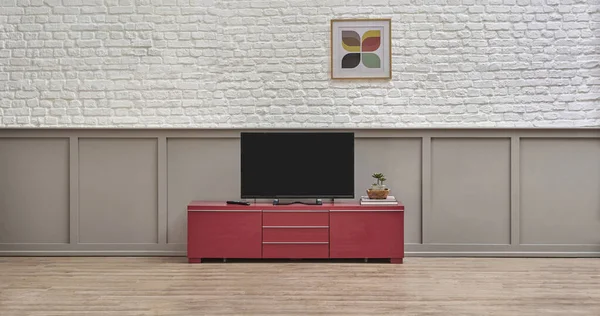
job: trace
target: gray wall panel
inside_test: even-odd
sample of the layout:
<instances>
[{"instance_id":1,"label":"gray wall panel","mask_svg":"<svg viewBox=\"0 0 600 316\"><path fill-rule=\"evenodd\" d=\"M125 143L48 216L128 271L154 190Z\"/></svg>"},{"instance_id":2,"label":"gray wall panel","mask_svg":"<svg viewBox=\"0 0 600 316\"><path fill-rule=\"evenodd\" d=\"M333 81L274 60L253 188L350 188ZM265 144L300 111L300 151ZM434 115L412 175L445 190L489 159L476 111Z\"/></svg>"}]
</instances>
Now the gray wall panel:
<instances>
[{"instance_id":1,"label":"gray wall panel","mask_svg":"<svg viewBox=\"0 0 600 316\"><path fill-rule=\"evenodd\" d=\"M514 256L600 257L600 129L356 129L356 194L358 198L371 183L372 172L385 172L392 193L406 205L405 220L406 251L408 256ZM0 129L0 255L185 255L187 230L186 205L191 200L224 200L240 198L239 159L239 129Z\"/></svg>"},{"instance_id":2,"label":"gray wall panel","mask_svg":"<svg viewBox=\"0 0 600 316\"><path fill-rule=\"evenodd\" d=\"M432 143L432 210L428 217L428 227L425 242L430 243L441 243L510 244L510 139L471 139L433 138Z\"/></svg>"},{"instance_id":3,"label":"gray wall panel","mask_svg":"<svg viewBox=\"0 0 600 316\"><path fill-rule=\"evenodd\" d=\"M376 139L357 139L355 143L356 169L355 179L356 195L357 199L366 194L365 190L375 181L370 175L379 172L384 173L388 180L386 184L391 190L390 195L394 196L404 204L406 209L405 216L405 243L421 243L421 139L386 138Z\"/></svg>"},{"instance_id":4,"label":"gray wall panel","mask_svg":"<svg viewBox=\"0 0 600 316\"><path fill-rule=\"evenodd\" d=\"M0 243L69 243L69 139L37 138L11 139L0 137Z\"/></svg>"},{"instance_id":5,"label":"gray wall panel","mask_svg":"<svg viewBox=\"0 0 600 316\"><path fill-rule=\"evenodd\" d=\"M521 147L521 244L597 244L600 251L600 139L522 139Z\"/></svg>"},{"instance_id":6,"label":"gray wall panel","mask_svg":"<svg viewBox=\"0 0 600 316\"><path fill-rule=\"evenodd\" d=\"M187 243L187 204L192 200L225 200L240 199L240 139L204 139L199 138L195 139L167 139L168 209L168 216L167 243Z\"/></svg>"},{"instance_id":7,"label":"gray wall panel","mask_svg":"<svg viewBox=\"0 0 600 316\"><path fill-rule=\"evenodd\" d=\"M79 146L79 159L80 163L79 172L79 238L81 243L157 243L157 139L80 139Z\"/></svg>"}]
</instances>

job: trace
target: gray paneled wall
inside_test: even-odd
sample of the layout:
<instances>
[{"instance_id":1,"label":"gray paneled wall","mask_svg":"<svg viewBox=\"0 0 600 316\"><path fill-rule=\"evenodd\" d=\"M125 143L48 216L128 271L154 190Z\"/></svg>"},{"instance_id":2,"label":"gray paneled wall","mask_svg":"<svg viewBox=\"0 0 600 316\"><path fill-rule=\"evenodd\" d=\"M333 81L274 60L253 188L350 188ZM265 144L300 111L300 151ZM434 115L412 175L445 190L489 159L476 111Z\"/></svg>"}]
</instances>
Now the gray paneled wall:
<instances>
[{"instance_id":1,"label":"gray paneled wall","mask_svg":"<svg viewBox=\"0 0 600 316\"><path fill-rule=\"evenodd\" d=\"M154 244L158 242L157 169L157 139L139 139L121 138L117 139L89 138L79 138L79 219L78 223L79 233L79 243L141 243Z\"/></svg>"},{"instance_id":2,"label":"gray paneled wall","mask_svg":"<svg viewBox=\"0 0 600 316\"><path fill-rule=\"evenodd\" d=\"M431 144L432 159L431 168L431 210L428 215L429 228L424 242L438 244L510 244L510 138L433 138Z\"/></svg>"},{"instance_id":3,"label":"gray paneled wall","mask_svg":"<svg viewBox=\"0 0 600 316\"><path fill-rule=\"evenodd\" d=\"M600 249L600 139L522 139L521 144L521 203L520 232L522 244L545 244L594 245Z\"/></svg>"},{"instance_id":4,"label":"gray paneled wall","mask_svg":"<svg viewBox=\"0 0 600 316\"><path fill-rule=\"evenodd\" d=\"M405 230L407 256L600 256L600 129L526 130L477 129L467 130L356 130L356 198L364 194L374 172L386 173L392 193L406 205ZM239 198L240 190L239 130L20 130L0 129L0 255L185 255L186 237L186 204L191 200L222 200Z\"/></svg>"},{"instance_id":5,"label":"gray paneled wall","mask_svg":"<svg viewBox=\"0 0 600 316\"><path fill-rule=\"evenodd\" d=\"M0 248L4 244L61 244L69 243L69 138L0 138Z\"/></svg>"}]
</instances>

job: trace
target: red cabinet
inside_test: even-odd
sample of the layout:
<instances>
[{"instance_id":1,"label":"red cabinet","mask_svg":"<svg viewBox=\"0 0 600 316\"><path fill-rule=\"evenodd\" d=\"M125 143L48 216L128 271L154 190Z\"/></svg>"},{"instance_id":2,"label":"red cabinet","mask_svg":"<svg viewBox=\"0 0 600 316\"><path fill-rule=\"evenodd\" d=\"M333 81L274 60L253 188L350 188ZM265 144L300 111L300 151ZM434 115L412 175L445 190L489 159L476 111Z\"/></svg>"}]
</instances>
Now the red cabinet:
<instances>
[{"instance_id":1,"label":"red cabinet","mask_svg":"<svg viewBox=\"0 0 600 316\"><path fill-rule=\"evenodd\" d=\"M328 226L329 222L329 214L328 210L285 210L267 210L263 211L263 225L266 226Z\"/></svg>"},{"instance_id":2,"label":"red cabinet","mask_svg":"<svg viewBox=\"0 0 600 316\"><path fill-rule=\"evenodd\" d=\"M188 240L187 249L189 258L199 260L203 258L261 258L262 254L262 214L260 210L202 210L198 211L188 212Z\"/></svg>"},{"instance_id":3,"label":"red cabinet","mask_svg":"<svg viewBox=\"0 0 600 316\"><path fill-rule=\"evenodd\" d=\"M292 242L296 243L305 242L314 242L329 243L329 231L328 227L291 227L263 227L263 243L270 242Z\"/></svg>"},{"instance_id":4,"label":"red cabinet","mask_svg":"<svg viewBox=\"0 0 600 316\"><path fill-rule=\"evenodd\" d=\"M397 212L386 210L336 210L330 212L330 256L336 258L386 258L399 259L404 257L404 245L403 216Z\"/></svg>"},{"instance_id":5,"label":"red cabinet","mask_svg":"<svg viewBox=\"0 0 600 316\"><path fill-rule=\"evenodd\" d=\"M298 210L279 209L275 210L263 210L263 258L329 258L329 214L328 210Z\"/></svg>"},{"instance_id":6,"label":"red cabinet","mask_svg":"<svg viewBox=\"0 0 600 316\"><path fill-rule=\"evenodd\" d=\"M329 258L329 248L327 243L268 243L268 242L263 245L263 258L273 258L298 259L302 258L309 259Z\"/></svg>"},{"instance_id":7,"label":"red cabinet","mask_svg":"<svg viewBox=\"0 0 600 316\"><path fill-rule=\"evenodd\" d=\"M326 203L317 206L309 205L274 205L263 203L257 203L246 206L228 205L224 202L193 202L188 205L188 262L200 262L204 259L213 258L308 258L350 258L354 259L383 258L391 259L392 263L401 263L404 256L404 205L385 206L364 206L356 202L334 203Z\"/></svg>"}]
</instances>

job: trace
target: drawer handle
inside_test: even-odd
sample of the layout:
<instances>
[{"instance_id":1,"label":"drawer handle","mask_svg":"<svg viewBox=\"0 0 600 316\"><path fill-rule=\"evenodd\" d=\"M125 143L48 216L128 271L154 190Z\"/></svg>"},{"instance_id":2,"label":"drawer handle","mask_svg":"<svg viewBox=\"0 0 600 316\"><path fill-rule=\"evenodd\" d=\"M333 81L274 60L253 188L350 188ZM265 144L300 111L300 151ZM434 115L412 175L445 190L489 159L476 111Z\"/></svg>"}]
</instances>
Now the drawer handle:
<instances>
[{"instance_id":1,"label":"drawer handle","mask_svg":"<svg viewBox=\"0 0 600 316\"><path fill-rule=\"evenodd\" d=\"M288 228L293 229L312 228L323 229L327 229L330 227L328 226L263 226L263 228L273 228L273 229L277 228L281 228L288 229Z\"/></svg>"},{"instance_id":2,"label":"drawer handle","mask_svg":"<svg viewBox=\"0 0 600 316\"><path fill-rule=\"evenodd\" d=\"M264 244L327 244L330 242L261 242Z\"/></svg>"},{"instance_id":3,"label":"drawer handle","mask_svg":"<svg viewBox=\"0 0 600 316\"><path fill-rule=\"evenodd\" d=\"M376 210L365 210L358 209L354 210L332 210L329 212L352 212L356 213L361 212L405 212L402 210L388 210L384 209Z\"/></svg>"},{"instance_id":4,"label":"drawer handle","mask_svg":"<svg viewBox=\"0 0 600 316\"><path fill-rule=\"evenodd\" d=\"M190 212L261 212L261 210L245 210L239 209L241 210L187 210Z\"/></svg>"},{"instance_id":5,"label":"drawer handle","mask_svg":"<svg viewBox=\"0 0 600 316\"><path fill-rule=\"evenodd\" d=\"M326 210L263 210L263 212L268 213L291 213L289 212L296 213L327 213L330 211Z\"/></svg>"}]
</instances>

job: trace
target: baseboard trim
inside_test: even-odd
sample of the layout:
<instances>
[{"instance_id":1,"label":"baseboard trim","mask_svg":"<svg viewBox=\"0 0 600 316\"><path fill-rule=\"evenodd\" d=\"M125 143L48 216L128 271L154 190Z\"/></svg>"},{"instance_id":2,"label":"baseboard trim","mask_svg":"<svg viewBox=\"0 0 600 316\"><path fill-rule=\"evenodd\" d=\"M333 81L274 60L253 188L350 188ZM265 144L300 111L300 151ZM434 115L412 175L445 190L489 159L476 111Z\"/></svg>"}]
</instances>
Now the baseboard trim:
<instances>
[{"instance_id":1,"label":"baseboard trim","mask_svg":"<svg viewBox=\"0 0 600 316\"><path fill-rule=\"evenodd\" d=\"M508 252L498 251L486 252L476 251L478 252L461 251L459 252L405 252L406 257L466 257L492 257L515 258L600 258L600 252L550 252L546 251ZM188 254L184 251L0 251L0 257L5 256L23 256L21 257L31 256L50 257L55 256L94 257L92 256L104 257L184 257Z\"/></svg>"},{"instance_id":2,"label":"baseboard trim","mask_svg":"<svg viewBox=\"0 0 600 316\"><path fill-rule=\"evenodd\" d=\"M485 252L479 251L475 252L463 251L459 251L455 252L406 252L405 257L494 257L517 258L544 258L542 257L551 258L600 258L600 252L576 252L578 251L569 252L533 251L506 252L500 251Z\"/></svg>"},{"instance_id":3,"label":"baseboard trim","mask_svg":"<svg viewBox=\"0 0 600 316\"><path fill-rule=\"evenodd\" d=\"M186 257L186 251L0 251L0 257L5 256L20 256L24 257L29 256L45 256L49 257L56 256L65 256L84 257L88 256L91 257L95 256L102 257L100 256L129 257L151 257L155 256L168 257Z\"/></svg>"}]
</instances>

